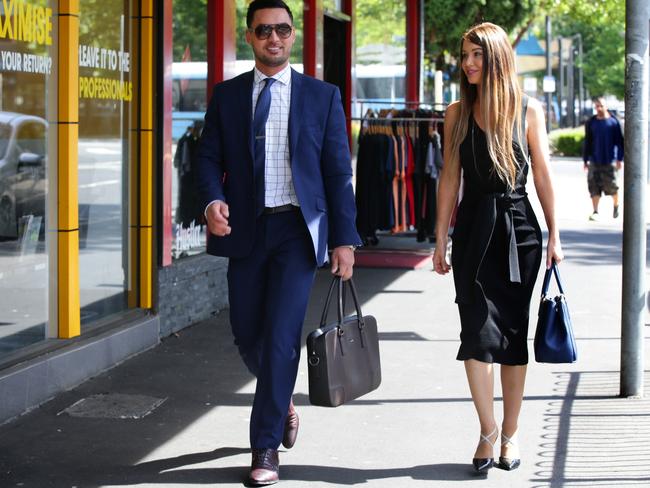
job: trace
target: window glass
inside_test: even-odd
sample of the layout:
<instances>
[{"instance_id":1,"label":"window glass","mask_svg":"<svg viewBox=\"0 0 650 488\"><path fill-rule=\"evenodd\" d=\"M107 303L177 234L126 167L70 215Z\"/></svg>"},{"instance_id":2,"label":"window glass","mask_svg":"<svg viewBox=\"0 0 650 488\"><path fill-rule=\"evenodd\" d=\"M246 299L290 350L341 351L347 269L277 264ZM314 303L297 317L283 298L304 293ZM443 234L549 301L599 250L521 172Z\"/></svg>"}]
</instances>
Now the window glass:
<instances>
[{"instance_id":1,"label":"window glass","mask_svg":"<svg viewBox=\"0 0 650 488\"><path fill-rule=\"evenodd\" d=\"M48 235L46 231L48 175L48 123L47 102L50 88L56 78L56 67L53 63L52 52L54 45L56 23L52 3L44 0L25 0L18 9L7 2L0 5L0 361L10 352L45 339L48 319Z\"/></svg>"},{"instance_id":2,"label":"window glass","mask_svg":"<svg viewBox=\"0 0 650 488\"><path fill-rule=\"evenodd\" d=\"M79 265L81 316L82 327L88 327L107 316L127 309L128 243L128 174L130 115L133 92L130 38L130 1L80 0L79 83L79 233L80 260Z\"/></svg>"},{"instance_id":3,"label":"window glass","mask_svg":"<svg viewBox=\"0 0 650 488\"><path fill-rule=\"evenodd\" d=\"M203 121L207 105L207 0L173 0L173 55L172 78L172 149L173 153L172 202L173 225L172 258L176 259L205 252L206 230L203 213L195 187L195 157L196 149L203 125Z\"/></svg>"},{"instance_id":4,"label":"window glass","mask_svg":"<svg viewBox=\"0 0 650 488\"><path fill-rule=\"evenodd\" d=\"M356 100L353 101L353 114L358 117L364 115L367 109L379 110L393 106L402 107L405 100L406 28L406 3L402 0L386 0L380 4L370 0L357 0L356 5L356 65L354 71Z\"/></svg>"}]
</instances>

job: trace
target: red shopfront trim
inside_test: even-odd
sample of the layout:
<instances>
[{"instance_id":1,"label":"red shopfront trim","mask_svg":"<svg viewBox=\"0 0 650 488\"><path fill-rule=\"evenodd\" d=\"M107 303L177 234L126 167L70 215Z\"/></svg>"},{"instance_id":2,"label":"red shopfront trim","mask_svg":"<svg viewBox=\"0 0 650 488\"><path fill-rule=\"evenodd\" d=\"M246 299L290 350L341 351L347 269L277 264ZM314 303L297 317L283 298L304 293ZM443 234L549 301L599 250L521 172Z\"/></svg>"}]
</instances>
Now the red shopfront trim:
<instances>
[{"instance_id":1,"label":"red shopfront trim","mask_svg":"<svg viewBox=\"0 0 650 488\"><path fill-rule=\"evenodd\" d=\"M236 5L234 0L229 1L219 0L208 0L207 31L207 51L208 61L207 94L209 100L213 86L217 83L234 76L234 71L236 56Z\"/></svg>"},{"instance_id":2,"label":"red shopfront trim","mask_svg":"<svg viewBox=\"0 0 650 488\"><path fill-rule=\"evenodd\" d=\"M421 14L420 3L421 0L407 0L406 11L406 89L406 102L420 102L420 65L421 61L420 36L420 18Z\"/></svg>"},{"instance_id":3,"label":"red shopfront trim","mask_svg":"<svg viewBox=\"0 0 650 488\"><path fill-rule=\"evenodd\" d=\"M162 267L172 265L172 257L171 252L173 239L172 230L172 176L173 166L172 143L172 98L173 28L172 20L173 8L173 0L165 0L163 7L163 40L162 44L163 82L163 94L162 132L163 136L162 145L162 167L161 171L162 187L162 237L161 260Z\"/></svg>"},{"instance_id":4,"label":"red shopfront trim","mask_svg":"<svg viewBox=\"0 0 650 488\"><path fill-rule=\"evenodd\" d=\"M303 68L304 74L323 80L323 31L324 25L322 0L305 0L303 14Z\"/></svg>"}]
</instances>

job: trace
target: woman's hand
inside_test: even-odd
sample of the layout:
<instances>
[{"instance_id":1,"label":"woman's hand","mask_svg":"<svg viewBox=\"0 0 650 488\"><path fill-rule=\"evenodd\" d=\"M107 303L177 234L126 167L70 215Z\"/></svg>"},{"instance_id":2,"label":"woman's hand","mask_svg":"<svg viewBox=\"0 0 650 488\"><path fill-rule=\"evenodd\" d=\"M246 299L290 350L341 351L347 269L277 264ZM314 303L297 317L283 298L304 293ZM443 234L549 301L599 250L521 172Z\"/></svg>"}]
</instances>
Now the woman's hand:
<instances>
[{"instance_id":1,"label":"woman's hand","mask_svg":"<svg viewBox=\"0 0 650 488\"><path fill-rule=\"evenodd\" d=\"M436 273L443 275L447 274L451 268L450 264L446 261L447 247L448 243L446 238L442 239L436 239L436 246L434 252L433 259L433 268Z\"/></svg>"},{"instance_id":2,"label":"woman's hand","mask_svg":"<svg viewBox=\"0 0 650 488\"><path fill-rule=\"evenodd\" d=\"M550 236L548 240L547 246L547 250L546 269L550 269L553 261L554 261L558 264L564 259L564 255L562 249L560 241L559 236Z\"/></svg>"}]
</instances>

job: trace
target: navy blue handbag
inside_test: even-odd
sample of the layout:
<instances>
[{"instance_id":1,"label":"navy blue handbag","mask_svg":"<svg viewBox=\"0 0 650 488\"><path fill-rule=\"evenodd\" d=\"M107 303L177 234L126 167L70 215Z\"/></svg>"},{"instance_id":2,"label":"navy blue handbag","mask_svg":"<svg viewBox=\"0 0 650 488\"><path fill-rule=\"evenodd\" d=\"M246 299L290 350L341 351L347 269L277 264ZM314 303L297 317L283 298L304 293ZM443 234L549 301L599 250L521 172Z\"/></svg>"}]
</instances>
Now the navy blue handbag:
<instances>
[{"instance_id":1,"label":"navy blue handbag","mask_svg":"<svg viewBox=\"0 0 650 488\"><path fill-rule=\"evenodd\" d=\"M535 361L543 363L574 363L577 358L577 351L569 312L557 264L553 262L551 268L546 270L541 295L537 325L534 340ZM560 294L554 297L548 296L550 282L552 273L555 276Z\"/></svg>"}]
</instances>

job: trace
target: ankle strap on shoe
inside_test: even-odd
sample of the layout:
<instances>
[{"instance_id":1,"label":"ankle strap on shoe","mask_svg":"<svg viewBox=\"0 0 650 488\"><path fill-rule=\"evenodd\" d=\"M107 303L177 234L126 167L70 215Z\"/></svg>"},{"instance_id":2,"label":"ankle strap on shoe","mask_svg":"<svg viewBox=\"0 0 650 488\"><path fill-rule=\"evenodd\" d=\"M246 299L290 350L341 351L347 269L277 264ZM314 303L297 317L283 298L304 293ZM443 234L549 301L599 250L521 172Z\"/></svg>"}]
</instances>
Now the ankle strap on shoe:
<instances>
[{"instance_id":1,"label":"ankle strap on shoe","mask_svg":"<svg viewBox=\"0 0 650 488\"><path fill-rule=\"evenodd\" d=\"M502 430L501 435L502 439L501 446L505 446L508 444L515 445L515 443L514 439L517 434L516 432L510 437L503 433L503 431Z\"/></svg>"},{"instance_id":2,"label":"ankle strap on shoe","mask_svg":"<svg viewBox=\"0 0 650 488\"><path fill-rule=\"evenodd\" d=\"M498 433L498 428L496 425L493 430L493 431L486 435L485 436L482 432L480 435L481 439L480 442L486 442L492 446L493 448L496 441L494 442L491 441L490 438L491 437Z\"/></svg>"}]
</instances>

